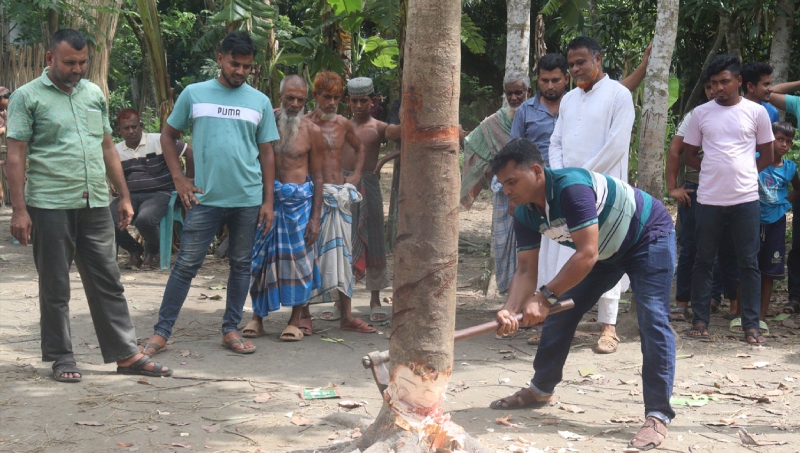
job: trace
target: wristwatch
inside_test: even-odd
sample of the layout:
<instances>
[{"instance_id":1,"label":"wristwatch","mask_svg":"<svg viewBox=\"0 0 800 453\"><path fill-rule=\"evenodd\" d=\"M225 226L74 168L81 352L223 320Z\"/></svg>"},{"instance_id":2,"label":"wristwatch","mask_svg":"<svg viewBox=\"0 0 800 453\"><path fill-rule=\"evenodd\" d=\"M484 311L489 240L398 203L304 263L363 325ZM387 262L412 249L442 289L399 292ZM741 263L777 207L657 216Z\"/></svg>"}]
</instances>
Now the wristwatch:
<instances>
[{"instance_id":1,"label":"wristwatch","mask_svg":"<svg viewBox=\"0 0 800 453\"><path fill-rule=\"evenodd\" d=\"M540 292L544 295L546 299L551 305L556 302L557 302L558 299L556 295L545 286L547 285L544 285L539 288L539 292Z\"/></svg>"}]
</instances>

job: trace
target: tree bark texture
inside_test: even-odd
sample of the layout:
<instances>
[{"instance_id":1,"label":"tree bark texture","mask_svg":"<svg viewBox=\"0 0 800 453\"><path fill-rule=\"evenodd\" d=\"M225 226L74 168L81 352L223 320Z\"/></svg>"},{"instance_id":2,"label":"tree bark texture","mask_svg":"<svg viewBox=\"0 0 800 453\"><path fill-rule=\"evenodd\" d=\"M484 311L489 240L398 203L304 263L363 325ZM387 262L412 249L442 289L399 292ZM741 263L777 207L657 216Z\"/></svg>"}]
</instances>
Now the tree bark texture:
<instances>
[{"instance_id":1,"label":"tree bark texture","mask_svg":"<svg viewBox=\"0 0 800 453\"><path fill-rule=\"evenodd\" d=\"M668 116L669 82L669 73L677 32L679 0L658 0L656 31L653 41L653 48L647 68L644 91L644 98L641 125L638 176L639 187L660 201L663 195L663 186L665 138Z\"/></svg>"},{"instance_id":2,"label":"tree bark texture","mask_svg":"<svg viewBox=\"0 0 800 453\"><path fill-rule=\"evenodd\" d=\"M730 12L722 8L720 10L720 20L714 40L702 67L702 71L706 68L710 62L717 53L722 43L726 36L731 24ZM697 105L697 100L704 88L699 77L687 100L684 105L682 116L684 116Z\"/></svg>"},{"instance_id":3,"label":"tree bark texture","mask_svg":"<svg viewBox=\"0 0 800 453\"><path fill-rule=\"evenodd\" d=\"M385 403L367 438L375 440L375 431L384 431L387 436L402 430L417 434L426 451L454 447L453 439L464 438L463 430L448 420L442 409L444 393L453 368L453 335L455 328L456 284L458 259L459 191L460 182L459 167L458 113L460 89L460 32L461 2L443 2L436 0L408 0L401 111L401 134L402 140L398 232L394 250L395 270L391 347L390 385L384 394Z\"/></svg>"},{"instance_id":4,"label":"tree bark texture","mask_svg":"<svg viewBox=\"0 0 800 453\"><path fill-rule=\"evenodd\" d=\"M505 73L518 72L525 74L529 74L530 62L530 22L531 0L507 0L507 48Z\"/></svg>"},{"instance_id":5,"label":"tree bark texture","mask_svg":"<svg viewBox=\"0 0 800 453\"><path fill-rule=\"evenodd\" d=\"M157 7L155 0L136 0L142 24L143 37L146 47L143 51L143 57L147 58L151 72L156 97L157 111L160 122L160 127L164 125L174 105L173 92L171 88L167 66L167 54L163 44Z\"/></svg>"},{"instance_id":6,"label":"tree bark texture","mask_svg":"<svg viewBox=\"0 0 800 453\"><path fill-rule=\"evenodd\" d=\"M67 0L74 8L90 11L95 18L95 24L91 28L95 34L95 46L89 45L89 64L84 77L99 86L107 99L109 94L108 87L108 75L110 64L110 56L113 42L117 27L119 14L117 10L121 8L122 0ZM71 27L78 30L85 29L90 26L85 19L80 17L71 17Z\"/></svg>"},{"instance_id":7,"label":"tree bark texture","mask_svg":"<svg viewBox=\"0 0 800 453\"><path fill-rule=\"evenodd\" d=\"M788 81L789 67L791 56L793 25L795 10L795 0L779 0L776 10L774 12L774 19L773 36L770 53L770 63L773 68L773 75L772 73L773 84L783 83Z\"/></svg>"}]
</instances>

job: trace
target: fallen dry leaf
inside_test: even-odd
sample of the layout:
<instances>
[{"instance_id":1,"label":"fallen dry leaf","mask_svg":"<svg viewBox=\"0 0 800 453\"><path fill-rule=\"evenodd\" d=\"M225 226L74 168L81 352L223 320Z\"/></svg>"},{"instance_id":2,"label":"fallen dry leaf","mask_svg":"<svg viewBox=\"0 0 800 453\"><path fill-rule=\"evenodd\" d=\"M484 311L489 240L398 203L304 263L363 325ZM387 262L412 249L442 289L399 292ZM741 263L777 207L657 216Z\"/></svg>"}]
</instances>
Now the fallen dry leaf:
<instances>
[{"instance_id":1,"label":"fallen dry leaf","mask_svg":"<svg viewBox=\"0 0 800 453\"><path fill-rule=\"evenodd\" d=\"M207 424L201 425L201 428L205 430L205 431L209 433L213 433L219 431L220 427L220 425L215 423L213 424Z\"/></svg>"},{"instance_id":2,"label":"fallen dry leaf","mask_svg":"<svg viewBox=\"0 0 800 453\"><path fill-rule=\"evenodd\" d=\"M208 298L211 300L222 300L222 296L220 295L215 295Z\"/></svg>"},{"instance_id":3,"label":"fallen dry leaf","mask_svg":"<svg viewBox=\"0 0 800 453\"><path fill-rule=\"evenodd\" d=\"M181 350L180 353L181 356L184 357L189 357L191 355L191 351L187 350Z\"/></svg>"},{"instance_id":4,"label":"fallen dry leaf","mask_svg":"<svg viewBox=\"0 0 800 453\"><path fill-rule=\"evenodd\" d=\"M272 397L273 396L269 393L263 393L255 396L253 401L256 403L265 403L269 401Z\"/></svg>"},{"instance_id":5,"label":"fallen dry leaf","mask_svg":"<svg viewBox=\"0 0 800 453\"><path fill-rule=\"evenodd\" d=\"M738 432L739 438L743 445L757 446L778 445L782 445L786 443L785 441L758 441L753 438L743 427Z\"/></svg>"},{"instance_id":6,"label":"fallen dry leaf","mask_svg":"<svg viewBox=\"0 0 800 453\"><path fill-rule=\"evenodd\" d=\"M290 422L298 426L304 426L309 425L312 423L310 421L305 418L301 415L293 415Z\"/></svg>"},{"instance_id":7,"label":"fallen dry leaf","mask_svg":"<svg viewBox=\"0 0 800 453\"><path fill-rule=\"evenodd\" d=\"M608 420L609 422L614 423L641 423L642 421L640 417L618 417L620 418L616 418Z\"/></svg>"},{"instance_id":8,"label":"fallen dry leaf","mask_svg":"<svg viewBox=\"0 0 800 453\"><path fill-rule=\"evenodd\" d=\"M586 411L585 410L578 406L574 405L562 405L561 404L560 409L568 411L574 413L583 413Z\"/></svg>"},{"instance_id":9,"label":"fallen dry leaf","mask_svg":"<svg viewBox=\"0 0 800 453\"><path fill-rule=\"evenodd\" d=\"M367 402L359 402L347 400L346 401L342 401L338 403L339 407L345 408L348 409L352 409L364 406Z\"/></svg>"},{"instance_id":10,"label":"fallen dry leaf","mask_svg":"<svg viewBox=\"0 0 800 453\"><path fill-rule=\"evenodd\" d=\"M157 431L160 428L156 425L149 425L148 427L147 425L147 430L151 432Z\"/></svg>"},{"instance_id":11,"label":"fallen dry leaf","mask_svg":"<svg viewBox=\"0 0 800 453\"><path fill-rule=\"evenodd\" d=\"M749 358L752 356L749 354L743 353L739 353L735 356L738 358Z\"/></svg>"},{"instance_id":12,"label":"fallen dry leaf","mask_svg":"<svg viewBox=\"0 0 800 453\"><path fill-rule=\"evenodd\" d=\"M133 447L134 445L133 443L123 442L117 442L116 444L121 447Z\"/></svg>"},{"instance_id":13,"label":"fallen dry leaf","mask_svg":"<svg viewBox=\"0 0 800 453\"><path fill-rule=\"evenodd\" d=\"M730 382L735 383L739 382L739 377L736 375L732 373L728 373L726 376L726 377Z\"/></svg>"},{"instance_id":14,"label":"fallen dry leaf","mask_svg":"<svg viewBox=\"0 0 800 453\"><path fill-rule=\"evenodd\" d=\"M175 426L185 426L190 424L190 422L179 422L171 421L166 423L170 424L168 425Z\"/></svg>"},{"instance_id":15,"label":"fallen dry leaf","mask_svg":"<svg viewBox=\"0 0 800 453\"><path fill-rule=\"evenodd\" d=\"M76 421L75 424L85 426L103 426L103 423L102 423L95 421Z\"/></svg>"},{"instance_id":16,"label":"fallen dry leaf","mask_svg":"<svg viewBox=\"0 0 800 453\"><path fill-rule=\"evenodd\" d=\"M504 417L499 417L495 419L496 423L502 425L510 427L517 427L519 426L515 424L508 421L512 417L510 414Z\"/></svg>"},{"instance_id":17,"label":"fallen dry leaf","mask_svg":"<svg viewBox=\"0 0 800 453\"><path fill-rule=\"evenodd\" d=\"M174 442L170 444L172 445L170 446L185 448L189 449L191 446L190 444L186 444L175 442Z\"/></svg>"},{"instance_id":18,"label":"fallen dry leaf","mask_svg":"<svg viewBox=\"0 0 800 453\"><path fill-rule=\"evenodd\" d=\"M562 437L567 440L571 440L578 441L583 440L586 438L584 436L568 431L558 431L558 434Z\"/></svg>"},{"instance_id":19,"label":"fallen dry leaf","mask_svg":"<svg viewBox=\"0 0 800 453\"><path fill-rule=\"evenodd\" d=\"M146 378L142 378L138 380L137 383L143 385L153 385L153 384L149 382Z\"/></svg>"},{"instance_id":20,"label":"fallen dry leaf","mask_svg":"<svg viewBox=\"0 0 800 453\"><path fill-rule=\"evenodd\" d=\"M355 428L350 434L350 438L353 439L361 438L362 434L359 428Z\"/></svg>"},{"instance_id":21,"label":"fallen dry leaf","mask_svg":"<svg viewBox=\"0 0 800 453\"><path fill-rule=\"evenodd\" d=\"M539 422L543 425L559 425L561 424L561 420L559 419L544 419Z\"/></svg>"},{"instance_id":22,"label":"fallen dry leaf","mask_svg":"<svg viewBox=\"0 0 800 453\"><path fill-rule=\"evenodd\" d=\"M797 329L800 325L799 325L794 321L790 319L784 319L782 323L785 327L793 329Z\"/></svg>"},{"instance_id":23,"label":"fallen dry leaf","mask_svg":"<svg viewBox=\"0 0 800 453\"><path fill-rule=\"evenodd\" d=\"M637 389L631 389L629 393L631 397L632 396L636 396L641 394L641 391Z\"/></svg>"},{"instance_id":24,"label":"fallen dry leaf","mask_svg":"<svg viewBox=\"0 0 800 453\"><path fill-rule=\"evenodd\" d=\"M96 344L86 343L86 347L91 350L96 349L100 346Z\"/></svg>"},{"instance_id":25,"label":"fallen dry leaf","mask_svg":"<svg viewBox=\"0 0 800 453\"><path fill-rule=\"evenodd\" d=\"M337 432L334 433L328 436L328 440L334 440L338 438L339 437L339 433Z\"/></svg>"}]
</instances>

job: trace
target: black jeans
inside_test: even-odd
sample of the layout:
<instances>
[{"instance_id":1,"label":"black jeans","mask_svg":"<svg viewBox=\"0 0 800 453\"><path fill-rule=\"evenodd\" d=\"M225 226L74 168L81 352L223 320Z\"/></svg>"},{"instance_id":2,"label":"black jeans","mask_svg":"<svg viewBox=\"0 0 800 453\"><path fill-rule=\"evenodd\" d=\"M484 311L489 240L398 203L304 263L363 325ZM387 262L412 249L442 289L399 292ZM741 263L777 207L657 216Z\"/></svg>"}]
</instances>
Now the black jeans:
<instances>
[{"instance_id":1,"label":"black jeans","mask_svg":"<svg viewBox=\"0 0 800 453\"><path fill-rule=\"evenodd\" d=\"M101 352L105 363L111 363L128 358L138 353L135 330L131 320L116 260L113 227L108 207L56 210L27 207L33 226L32 232L34 261L39 275L39 290L42 360L46 362L73 358L69 311L70 291L69 270L74 260L83 285Z\"/></svg>"},{"instance_id":2,"label":"black jeans","mask_svg":"<svg viewBox=\"0 0 800 453\"><path fill-rule=\"evenodd\" d=\"M130 194L134 215L132 223L137 229L145 241L144 251L150 254L158 254L160 245L160 220L166 215L171 194L167 192L149 192L147 193L134 193ZM141 245L130 235L128 231L115 228L115 237L118 245L130 253L141 253L143 249ZM110 209L114 225L119 222L118 211L119 197L110 204Z\"/></svg>"},{"instance_id":3,"label":"black jeans","mask_svg":"<svg viewBox=\"0 0 800 453\"><path fill-rule=\"evenodd\" d=\"M788 281L789 299L795 301L800 301L800 219L795 217L792 222L792 242L791 249L787 257ZM793 201L793 212L796 213L800 212L800 199Z\"/></svg>"},{"instance_id":4,"label":"black jeans","mask_svg":"<svg viewBox=\"0 0 800 453\"><path fill-rule=\"evenodd\" d=\"M698 202L696 210L697 226L696 232L697 248L692 285L691 303L694 314L694 322L703 322L708 326L711 294L712 270L720 244L724 229L728 229L733 240L733 246L739 270L741 292L739 300L742 313L742 325L744 329L757 329L759 325L761 278L757 260L760 244L760 201L756 201L729 206L704 205Z\"/></svg>"}]
</instances>

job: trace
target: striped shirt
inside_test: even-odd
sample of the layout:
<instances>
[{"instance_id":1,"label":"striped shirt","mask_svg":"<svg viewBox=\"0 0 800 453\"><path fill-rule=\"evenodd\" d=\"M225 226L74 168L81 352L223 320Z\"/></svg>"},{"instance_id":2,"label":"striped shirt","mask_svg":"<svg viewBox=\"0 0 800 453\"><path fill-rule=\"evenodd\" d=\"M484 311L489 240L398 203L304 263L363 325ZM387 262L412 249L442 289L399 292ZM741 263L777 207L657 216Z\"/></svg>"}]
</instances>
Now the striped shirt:
<instances>
[{"instance_id":1,"label":"striped shirt","mask_svg":"<svg viewBox=\"0 0 800 453\"><path fill-rule=\"evenodd\" d=\"M534 205L518 206L515 210L515 228L518 252L539 248L542 234L566 247L576 248L571 236L572 232L597 224L599 228L598 248L599 260L614 260L633 248L653 241L662 233L674 230L672 220L662 203L649 195L613 177L578 168L569 168L554 170L546 168L546 205L544 214Z\"/></svg>"}]
</instances>

